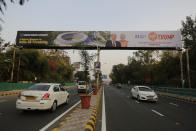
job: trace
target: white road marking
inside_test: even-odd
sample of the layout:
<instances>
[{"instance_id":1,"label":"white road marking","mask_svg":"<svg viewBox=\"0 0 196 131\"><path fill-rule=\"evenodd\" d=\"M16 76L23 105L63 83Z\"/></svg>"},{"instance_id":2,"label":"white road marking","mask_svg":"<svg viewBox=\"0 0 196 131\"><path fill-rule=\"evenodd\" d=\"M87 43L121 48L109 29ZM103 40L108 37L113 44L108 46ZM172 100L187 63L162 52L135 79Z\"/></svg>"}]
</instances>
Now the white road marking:
<instances>
[{"instance_id":1,"label":"white road marking","mask_svg":"<svg viewBox=\"0 0 196 131\"><path fill-rule=\"evenodd\" d=\"M136 100L136 103L140 103L140 102Z\"/></svg>"},{"instance_id":2,"label":"white road marking","mask_svg":"<svg viewBox=\"0 0 196 131\"><path fill-rule=\"evenodd\" d=\"M105 106L105 98L104 93L104 89L103 87L103 92L102 105L102 129L100 130L105 131L106 131L106 119Z\"/></svg>"},{"instance_id":3,"label":"white road marking","mask_svg":"<svg viewBox=\"0 0 196 131\"><path fill-rule=\"evenodd\" d=\"M178 107L178 105L174 103L168 103L177 107Z\"/></svg>"},{"instance_id":4,"label":"white road marking","mask_svg":"<svg viewBox=\"0 0 196 131\"><path fill-rule=\"evenodd\" d=\"M6 102L8 100L3 99L1 101L0 99L0 103Z\"/></svg>"},{"instance_id":5,"label":"white road marking","mask_svg":"<svg viewBox=\"0 0 196 131\"><path fill-rule=\"evenodd\" d=\"M152 113L153 112L159 115L160 116L164 116L164 115L155 110L152 109Z\"/></svg>"},{"instance_id":6,"label":"white road marking","mask_svg":"<svg viewBox=\"0 0 196 131\"><path fill-rule=\"evenodd\" d=\"M46 130L52 125L56 122L62 117L74 108L79 104L81 103L81 100L78 101L78 102L67 110L56 118L45 126L38 131L45 131Z\"/></svg>"}]
</instances>

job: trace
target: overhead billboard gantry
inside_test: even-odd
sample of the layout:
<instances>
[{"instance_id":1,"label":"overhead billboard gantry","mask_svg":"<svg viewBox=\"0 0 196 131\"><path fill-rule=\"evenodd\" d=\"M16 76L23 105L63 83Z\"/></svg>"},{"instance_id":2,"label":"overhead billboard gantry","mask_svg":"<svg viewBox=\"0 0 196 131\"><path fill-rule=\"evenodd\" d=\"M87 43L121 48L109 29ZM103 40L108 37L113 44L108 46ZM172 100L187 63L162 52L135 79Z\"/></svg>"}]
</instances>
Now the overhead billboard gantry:
<instances>
[{"instance_id":1,"label":"overhead billboard gantry","mask_svg":"<svg viewBox=\"0 0 196 131\"><path fill-rule=\"evenodd\" d=\"M120 50L118 49L127 50L149 49L156 50L172 50L181 49L182 47L181 35L180 31L18 31L17 34L16 40L16 44L17 46L21 46L25 48L51 49L79 49L83 48L88 49L97 49L98 46L101 49L105 49Z\"/></svg>"}]
</instances>

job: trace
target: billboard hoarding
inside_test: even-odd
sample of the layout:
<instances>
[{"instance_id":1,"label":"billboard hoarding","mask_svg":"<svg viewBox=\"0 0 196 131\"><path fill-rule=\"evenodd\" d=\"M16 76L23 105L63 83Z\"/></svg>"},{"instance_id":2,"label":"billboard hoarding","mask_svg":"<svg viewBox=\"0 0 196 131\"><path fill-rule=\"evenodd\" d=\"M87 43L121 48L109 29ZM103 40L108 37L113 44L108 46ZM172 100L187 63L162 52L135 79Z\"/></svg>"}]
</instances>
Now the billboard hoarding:
<instances>
[{"instance_id":1,"label":"billboard hoarding","mask_svg":"<svg viewBox=\"0 0 196 131\"><path fill-rule=\"evenodd\" d=\"M97 46L101 48L102 49L123 49L136 48L134 49L141 48L150 48L154 49L159 48L173 48L180 49L182 48L182 44L180 31L18 31L17 34L16 41L16 45L19 46L29 47L48 48L66 48L75 49L83 47L91 49L96 49Z\"/></svg>"}]
</instances>

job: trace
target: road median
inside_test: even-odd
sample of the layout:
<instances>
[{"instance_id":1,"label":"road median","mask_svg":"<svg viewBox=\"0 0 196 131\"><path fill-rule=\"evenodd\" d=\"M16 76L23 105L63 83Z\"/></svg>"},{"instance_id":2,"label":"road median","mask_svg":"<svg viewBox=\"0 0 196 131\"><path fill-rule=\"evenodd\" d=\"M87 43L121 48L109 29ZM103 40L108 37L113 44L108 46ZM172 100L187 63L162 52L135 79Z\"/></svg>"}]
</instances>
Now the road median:
<instances>
[{"instance_id":1,"label":"road median","mask_svg":"<svg viewBox=\"0 0 196 131\"><path fill-rule=\"evenodd\" d=\"M90 108L88 109L83 109L81 108L81 104L79 104L74 108L66 114L53 125L49 128L46 130L59 131L93 131L95 130L97 117L99 110L100 103L102 94L102 88L98 93L97 95L91 95L91 99Z\"/></svg>"}]
</instances>

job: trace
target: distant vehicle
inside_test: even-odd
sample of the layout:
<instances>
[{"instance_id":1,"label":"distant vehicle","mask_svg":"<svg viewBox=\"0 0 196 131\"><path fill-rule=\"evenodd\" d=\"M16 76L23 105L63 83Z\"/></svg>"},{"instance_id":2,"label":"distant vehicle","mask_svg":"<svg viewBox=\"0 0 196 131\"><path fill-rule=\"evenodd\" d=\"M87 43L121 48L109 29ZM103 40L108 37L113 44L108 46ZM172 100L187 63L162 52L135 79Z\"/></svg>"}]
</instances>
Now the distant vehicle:
<instances>
[{"instance_id":1,"label":"distant vehicle","mask_svg":"<svg viewBox=\"0 0 196 131\"><path fill-rule=\"evenodd\" d=\"M144 100L157 102L158 101L158 97L156 93L149 87L145 86L136 86L131 89L132 98L137 98L137 100Z\"/></svg>"},{"instance_id":2,"label":"distant vehicle","mask_svg":"<svg viewBox=\"0 0 196 131\"><path fill-rule=\"evenodd\" d=\"M97 85L96 84L92 84L92 89L98 88L97 87Z\"/></svg>"},{"instance_id":3,"label":"distant vehicle","mask_svg":"<svg viewBox=\"0 0 196 131\"><path fill-rule=\"evenodd\" d=\"M116 87L120 89L121 88L122 88L121 84L119 82L118 84L117 82Z\"/></svg>"},{"instance_id":4,"label":"distant vehicle","mask_svg":"<svg viewBox=\"0 0 196 131\"><path fill-rule=\"evenodd\" d=\"M58 106L64 103L68 103L69 101L69 93L63 88L58 84L50 83L38 83L40 84L36 84L28 88L28 90L21 92L18 96L18 98L16 102L16 108L22 110L51 110L52 112L56 110L57 106Z\"/></svg>"},{"instance_id":5,"label":"distant vehicle","mask_svg":"<svg viewBox=\"0 0 196 131\"><path fill-rule=\"evenodd\" d=\"M78 81L77 87L78 91L78 93L84 93L89 91L89 85L87 85L86 81Z\"/></svg>"}]
</instances>

